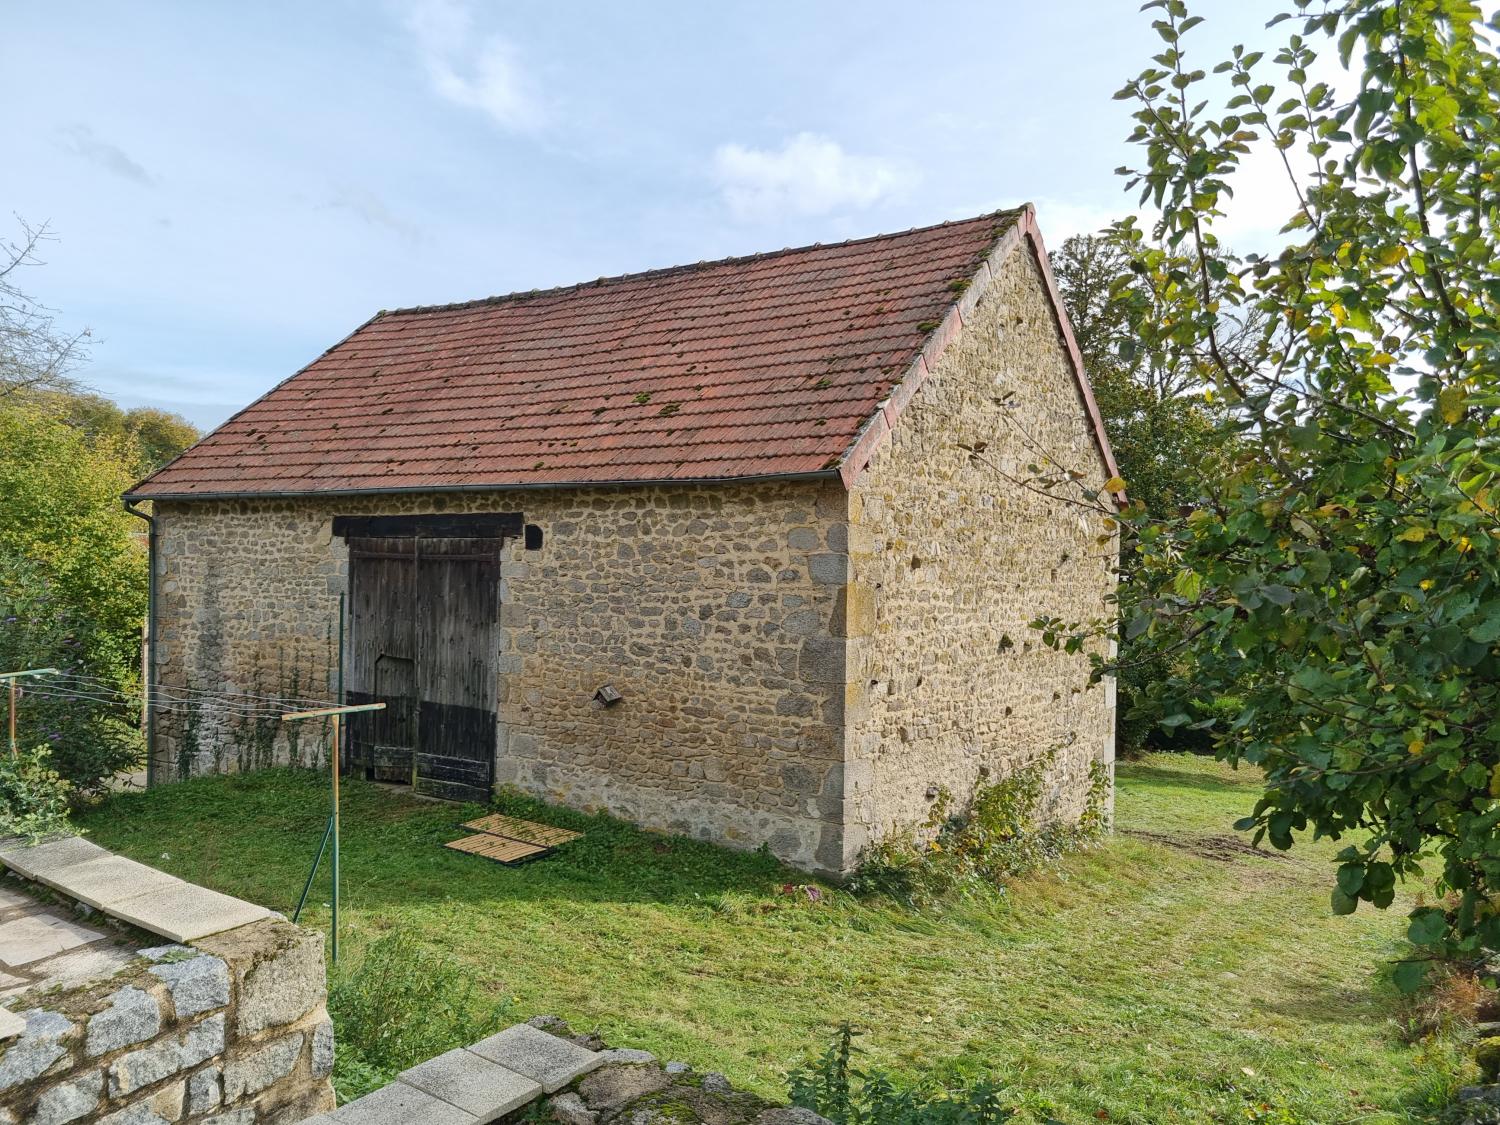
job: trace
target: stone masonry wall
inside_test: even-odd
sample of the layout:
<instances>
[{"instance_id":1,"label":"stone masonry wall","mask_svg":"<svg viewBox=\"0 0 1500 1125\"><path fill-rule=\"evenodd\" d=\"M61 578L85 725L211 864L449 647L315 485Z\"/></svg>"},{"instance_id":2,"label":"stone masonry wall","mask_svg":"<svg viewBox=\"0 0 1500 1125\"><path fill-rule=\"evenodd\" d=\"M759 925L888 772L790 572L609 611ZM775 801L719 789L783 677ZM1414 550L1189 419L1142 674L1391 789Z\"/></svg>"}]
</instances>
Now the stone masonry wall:
<instances>
[{"instance_id":1,"label":"stone masonry wall","mask_svg":"<svg viewBox=\"0 0 1500 1125\"><path fill-rule=\"evenodd\" d=\"M120 969L89 984L27 1000L17 1013L25 1019L25 1031L0 1047L0 1122L51 1125L85 1121L108 1125L287 1125L332 1108L333 1029L323 1006L326 994L321 936L278 919L268 919L191 943L144 948Z\"/></svg>"},{"instance_id":2,"label":"stone masonry wall","mask_svg":"<svg viewBox=\"0 0 1500 1125\"><path fill-rule=\"evenodd\" d=\"M330 530L334 515L518 511L545 534L538 552L508 542L502 566L497 782L577 807L602 808L649 826L751 848L766 842L777 855L808 867L843 867L843 788L845 497L837 481L688 486L158 504L158 683L166 688L332 698L337 663L338 597L347 580L347 548ZM326 751L319 731L302 731L295 747L273 715L248 718L205 704L161 713L155 760L161 778L285 763L323 764ZM625 698L607 711L592 703L593 692L608 682Z\"/></svg>"},{"instance_id":3,"label":"stone masonry wall","mask_svg":"<svg viewBox=\"0 0 1500 1125\"><path fill-rule=\"evenodd\" d=\"M1088 689L1088 661L1047 649L1027 623L1044 613L1081 621L1099 616L1114 585L1115 543L1099 515L1036 494L1010 481L1047 456L1102 483L1105 475L1033 255L1023 243L1006 257L875 457L849 494L853 579L846 596L858 622L849 656L848 716L851 847L862 829L875 836L926 819L935 787L947 787L961 802L984 777L994 781L1051 749L1059 752L1048 781L1051 812L1076 817L1087 793L1089 763L1113 761L1114 690L1110 682Z\"/></svg>"},{"instance_id":4,"label":"stone masonry wall","mask_svg":"<svg viewBox=\"0 0 1500 1125\"><path fill-rule=\"evenodd\" d=\"M836 480L158 504L158 683L166 688L333 699L337 663L338 597L347 584L347 547L331 533L335 515L515 511L544 532L540 551L508 542L501 571L497 782L576 807L601 808L649 826L747 848L763 844L794 865L848 871L869 839L924 820L938 786L964 799L977 784L1055 750L1048 805L1060 817L1081 811L1091 762L1113 762L1113 684L1087 689L1088 660L1047 651L1027 623L1043 613L1075 621L1099 616L1114 585L1115 545L1098 514L1040 496L1009 480L1046 456L1094 476L1100 461L1035 261L1024 244L996 264L995 277L963 301L964 327L939 354L934 336L931 373L849 492ZM283 763L325 764L324 734L283 728L273 711L242 702L238 709L206 704L162 713L155 748L159 778ZM618 707L598 708L592 694L607 682L624 695Z\"/></svg>"}]
</instances>

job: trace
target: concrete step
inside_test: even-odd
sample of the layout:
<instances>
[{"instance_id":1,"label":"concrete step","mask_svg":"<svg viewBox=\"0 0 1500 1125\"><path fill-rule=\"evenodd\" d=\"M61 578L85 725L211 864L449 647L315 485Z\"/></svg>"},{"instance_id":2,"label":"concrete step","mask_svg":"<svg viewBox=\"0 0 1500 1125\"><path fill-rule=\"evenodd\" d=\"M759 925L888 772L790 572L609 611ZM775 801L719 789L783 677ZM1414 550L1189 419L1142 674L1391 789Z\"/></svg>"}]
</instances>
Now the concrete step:
<instances>
[{"instance_id":1,"label":"concrete step","mask_svg":"<svg viewBox=\"0 0 1500 1125\"><path fill-rule=\"evenodd\" d=\"M557 1091L605 1062L603 1055L521 1023L466 1048L454 1049L401 1073L395 1082L329 1113L305 1120L301 1125L399 1125L419 1121L424 1125L486 1125L517 1111L544 1094Z\"/></svg>"},{"instance_id":2,"label":"concrete step","mask_svg":"<svg viewBox=\"0 0 1500 1125\"><path fill-rule=\"evenodd\" d=\"M602 1064L604 1060L602 1055L526 1024L518 1024L471 1046L469 1050L493 1062L525 1076L538 1083L546 1093L553 1093Z\"/></svg>"},{"instance_id":3,"label":"concrete step","mask_svg":"<svg viewBox=\"0 0 1500 1125\"><path fill-rule=\"evenodd\" d=\"M0 841L0 862L17 873L149 931L178 942L191 941L266 918L271 914L266 908L186 882L142 864L112 854L79 837L59 837L33 845L14 839Z\"/></svg>"}]
</instances>

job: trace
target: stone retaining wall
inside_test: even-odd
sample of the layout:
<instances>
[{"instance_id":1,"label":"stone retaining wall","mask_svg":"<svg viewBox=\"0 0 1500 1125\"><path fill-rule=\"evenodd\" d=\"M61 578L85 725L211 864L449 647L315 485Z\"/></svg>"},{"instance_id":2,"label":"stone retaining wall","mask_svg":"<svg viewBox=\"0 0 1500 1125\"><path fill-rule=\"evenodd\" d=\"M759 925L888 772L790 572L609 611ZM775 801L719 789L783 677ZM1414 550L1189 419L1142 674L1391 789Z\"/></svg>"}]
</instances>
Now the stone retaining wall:
<instances>
[{"instance_id":1,"label":"stone retaining wall","mask_svg":"<svg viewBox=\"0 0 1500 1125\"><path fill-rule=\"evenodd\" d=\"M10 882L0 920L0 947L25 968L85 956L96 973L43 974L3 991L11 1026L0 1051L0 1124L61 1125L70 1122L98 1122L102 1125L288 1125L332 1107L333 1030L325 1009L326 988L322 936L262 910L257 920L183 942L164 944L66 894L70 873L81 883L104 862L131 864L107 853L60 867L44 863L49 848L75 852L84 841L66 840L22 851L0 850L6 866L46 869L49 888ZM216 895L231 922L250 905ZM65 954L49 956L46 951L66 941L83 942ZM165 904L175 889L169 882L156 892ZM149 911L137 902L136 911L149 922ZM150 880L136 873L125 886ZM213 929L211 916L197 928Z\"/></svg>"}]
</instances>

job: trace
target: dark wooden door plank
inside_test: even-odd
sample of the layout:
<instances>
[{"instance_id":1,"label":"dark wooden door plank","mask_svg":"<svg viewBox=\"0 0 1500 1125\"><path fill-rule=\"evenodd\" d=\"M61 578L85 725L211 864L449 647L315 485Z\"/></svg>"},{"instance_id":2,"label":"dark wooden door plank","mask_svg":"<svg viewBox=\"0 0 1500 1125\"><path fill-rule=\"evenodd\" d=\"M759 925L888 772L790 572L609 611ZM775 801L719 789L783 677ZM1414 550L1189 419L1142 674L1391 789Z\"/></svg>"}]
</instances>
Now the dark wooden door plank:
<instances>
[{"instance_id":1,"label":"dark wooden door plank","mask_svg":"<svg viewBox=\"0 0 1500 1125\"><path fill-rule=\"evenodd\" d=\"M386 702L387 710L349 717L344 768L378 780L410 783L413 775L418 699L416 693L416 649L413 629L416 578L413 541L409 539L363 538L350 540L349 634L345 676L348 703Z\"/></svg>"},{"instance_id":2,"label":"dark wooden door plank","mask_svg":"<svg viewBox=\"0 0 1500 1125\"><path fill-rule=\"evenodd\" d=\"M494 662L499 609L499 540L460 538L423 538L417 564L417 691L420 701L420 745L416 763L416 790L449 798L488 801L493 780L497 687Z\"/></svg>"}]
</instances>

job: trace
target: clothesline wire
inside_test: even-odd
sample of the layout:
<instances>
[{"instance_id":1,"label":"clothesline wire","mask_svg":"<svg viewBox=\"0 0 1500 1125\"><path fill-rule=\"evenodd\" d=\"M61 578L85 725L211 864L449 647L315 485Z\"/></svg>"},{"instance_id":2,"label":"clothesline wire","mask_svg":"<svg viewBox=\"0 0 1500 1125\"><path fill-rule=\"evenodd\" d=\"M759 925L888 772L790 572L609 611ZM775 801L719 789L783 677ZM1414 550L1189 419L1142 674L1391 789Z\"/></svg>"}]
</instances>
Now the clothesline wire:
<instances>
[{"instance_id":1,"label":"clothesline wire","mask_svg":"<svg viewBox=\"0 0 1500 1125\"><path fill-rule=\"evenodd\" d=\"M229 699L298 704L326 704L326 700L310 696L299 697L290 695L229 691L222 689L208 689L157 685L153 690L181 697L202 696L217 699ZM110 682L99 677L69 673L62 673L35 682L53 684L61 682L133 698L137 697L137 693L122 692Z\"/></svg>"},{"instance_id":2,"label":"clothesline wire","mask_svg":"<svg viewBox=\"0 0 1500 1125\"><path fill-rule=\"evenodd\" d=\"M200 695L183 697L168 691L153 691L148 694L125 693L100 689L88 690L61 685L28 688L27 695L58 698L73 698L92 702L129 707L140 707L143 703L157 706L200 707L250 714L277 714L306 708L307 704L329 705L319 700L290 700L279 703L243 701L233 696L217 696Z\"/></svg>"},{"instance_id":3,"label":"clothesline wire","mask_svg":"<svg viewBox=\"0 0 1500 1125\"><path fill-rule=\"evenodd\" d=\"M279 718L283 715L303 708L303 702L291 703L283 706L238 704L231 698L196 697L184 699L160 693L154 693L148 697L118 694L107 695L58 687L33 687L27 690L27 696L63 701L83 702L138 711L144 702L158 712L189 713L195 711L218 716L248 718ZM323 701L308 701L331 706Z\"/></svg>"}]
</instances>

